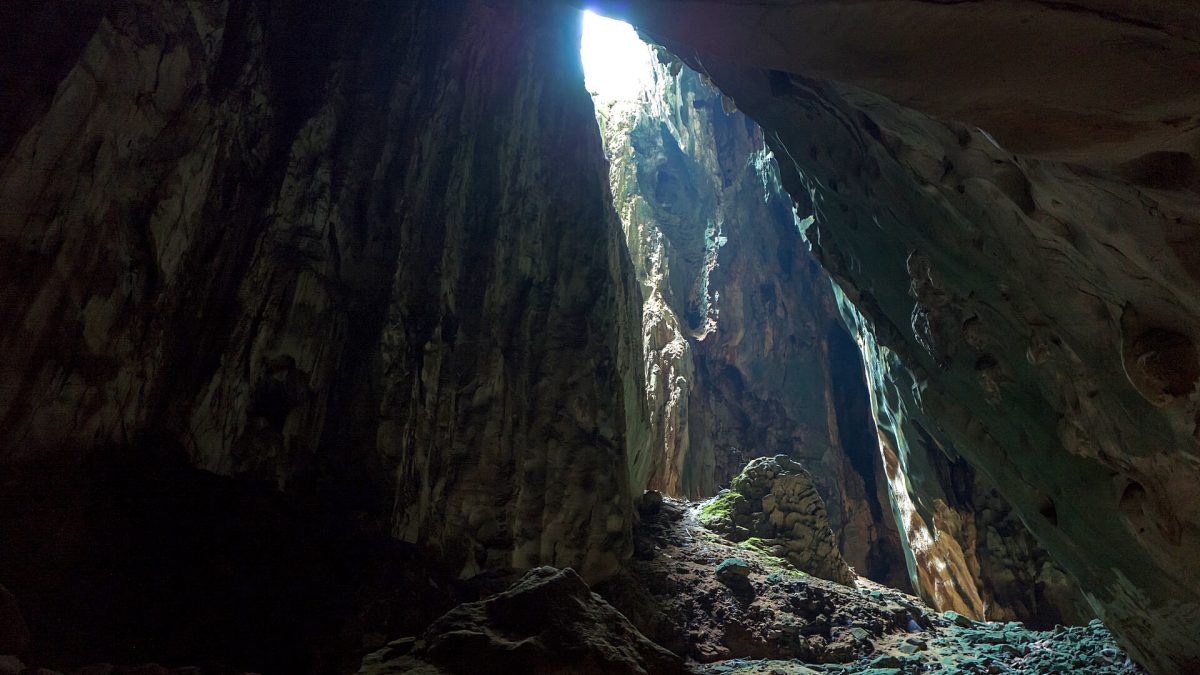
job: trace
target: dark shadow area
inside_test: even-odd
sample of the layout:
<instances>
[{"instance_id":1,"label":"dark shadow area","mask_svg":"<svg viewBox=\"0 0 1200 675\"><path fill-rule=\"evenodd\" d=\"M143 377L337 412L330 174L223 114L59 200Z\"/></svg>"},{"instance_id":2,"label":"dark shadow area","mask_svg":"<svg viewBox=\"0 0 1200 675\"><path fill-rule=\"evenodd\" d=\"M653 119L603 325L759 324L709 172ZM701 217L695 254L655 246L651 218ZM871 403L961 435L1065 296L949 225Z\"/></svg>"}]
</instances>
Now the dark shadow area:
<instances>
[{"instance_id":1,"label":"dark shadow area","mask_svg":"<svg viewBox=\"0 0 1200 675\"><path fill-rule=\"evenodd\" d=\"M270 484L225 478L179 465L137 463L128 452L93 457L88 470L74 472L52 465L26 466L6 477L0 511L0 582L15 592L33 638L28 656L35 662L64 669L102 661L203 667L205 672L326 673L355 671L363 651L393 636L418 632L429 620L465 597L454 594L452 583L427 567L415 547L391 539L384 525L360 514L323 510L319 501L282 496Z\"/></svg>"},{"instance_id":2,"label":"dark shadow area","mask_svg":"<svg viewBox=\"0 0 1200 675\"><path fill-rule=\"evenodd\" d=\"M862 476L867 486L875 486L879 450L870 405L870 395L864 378L862 358L858 348L848 333L842 326L835 324L829 329L828 340L833 389L839 438L855 471ZM872 514L876 520L880 520L883 507L877 499L868 499Z\"/></svg>"}]
</instances>

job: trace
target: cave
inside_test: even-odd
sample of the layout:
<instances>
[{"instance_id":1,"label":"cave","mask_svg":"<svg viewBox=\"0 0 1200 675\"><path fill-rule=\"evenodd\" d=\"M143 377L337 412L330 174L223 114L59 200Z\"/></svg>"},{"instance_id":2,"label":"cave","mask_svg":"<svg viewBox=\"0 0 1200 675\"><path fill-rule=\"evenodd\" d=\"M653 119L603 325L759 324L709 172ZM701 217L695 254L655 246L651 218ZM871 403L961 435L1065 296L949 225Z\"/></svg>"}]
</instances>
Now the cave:
<instances>
[{"instance_id":1,"label":"cave","mask_svg":"<svg viewBox=\"0 0 1200 675\"><path fill-rule=\"evenodd\" d=\"M1200 131L1200 12L1186 3L729 0L369 0L338 4L309 0L30 0L0 7L0 459L0 674L381 673L1198 673L1200 668ZM620 21L640 51L639 79L616 99L591 88L579 53L585 21Z\"/></svg>"}]
</instances>

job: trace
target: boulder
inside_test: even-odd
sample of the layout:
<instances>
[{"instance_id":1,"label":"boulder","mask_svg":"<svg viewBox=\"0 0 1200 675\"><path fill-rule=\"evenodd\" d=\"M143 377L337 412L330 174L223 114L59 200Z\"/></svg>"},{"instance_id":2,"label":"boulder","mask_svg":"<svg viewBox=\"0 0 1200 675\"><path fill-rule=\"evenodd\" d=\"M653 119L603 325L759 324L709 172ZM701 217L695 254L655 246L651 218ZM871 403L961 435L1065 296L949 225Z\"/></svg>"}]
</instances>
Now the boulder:
<instances>
[{"instance_id":1,"label":"boulder","mask_svg":"<svg viewBox=\"0 0 1200 675\"><path fill-rule=\"evenodd\" d=\"M753 596L754 592L748 577L751 571L750 566L744 561L738 558L729 558L722 561L717 567L715 573L718 580L732 590L736 596Z\"/></svg>"},{"instance_id":2,"label":"boulder","mask_svg":"<svg viewBox=\"0 0 1200 675\"><path fill-rule=\"evenodd\" d=\"M479 602L461 604L434 622L420 638L403 638L364 658L359 675L379 675L402 673L496 675L515 673L599 675L622 674L684 674L682 659L647 639L619 612L592 591L574 570L541 567L531 570L509 589Z\"/></svg>"},{"instance_id":3,"label":"boulder","mask_svg":"<svg viewBox=\"0 0 1200 675\"><path fill-rule=\"evenodd\" d=\"M733 541L745 540L740 530L749 529L757 536L768 541L770 547L781 546L786 550L786 559L799 569L818 577L853 586L857 576L845 561L837 545L825 505L815 486L813 478L799 463L784 455L753 459L731 482L731 490L722 493L700 511L704 523ZM759 504L762 508L746 514L740 512Z\"/></svg>"}]
</instances>

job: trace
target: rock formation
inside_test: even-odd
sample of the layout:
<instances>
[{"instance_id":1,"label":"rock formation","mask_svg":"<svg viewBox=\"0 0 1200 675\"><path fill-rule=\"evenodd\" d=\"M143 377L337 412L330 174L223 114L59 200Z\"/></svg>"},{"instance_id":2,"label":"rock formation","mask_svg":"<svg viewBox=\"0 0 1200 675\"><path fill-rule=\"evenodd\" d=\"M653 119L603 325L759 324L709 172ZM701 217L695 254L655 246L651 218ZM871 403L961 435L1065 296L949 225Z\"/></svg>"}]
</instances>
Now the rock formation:
<instances>
[{"instance_id":1,"label":"rock formation","mask_svg":"<svg viewBox=\"0 0 1200 675\"><path fill-rule=\"evenodd\" d=\"M705 506L701 519L706 525L738 542L754 537L758 546L768 549L789 561L798 569L824 579L850 585L854 584L856 576L847 564L837 546L824 503L817 491L813 477L798 464L783 455L752 460L732 482L730 490L724 491Z\"/></svg>"},{"instance_id":2,"label":"rock formation","mask_svg":"<svg viewBox=\"0 0 1200 675\"><path fill-rule=\"evenodd\" d=\"M574 53L578 42L567 10L502 9L475 3L372 4L347 13L311 3L284 10L258 3L202 10L175 4L104 12L75 53L53 54L72 63L41 115L11 140L0 166L0 243L6 261L3 410L4 462L35 462L59 453L76 462L98 443L134 444L151 435L181 444L194 465L216 473L270 479L282 488L328 479L357 482L375 508L396 503L395 534L435 548L467 572L502 563L577 565L589 577L612 573L620 560L630 513L623 441L622 360L635 359L629 320L637 298L605 192L598 138ZM305 46L295 55L274 41Z\"/></svg>"},{"instance_id":3,"label":"rock formation","mask_svg":"<svg viewBox=\"0 0 1200 675\"><path fill-rule=\"evenodd\" d=\"M1141 167L1143 175L1168 176L1172 164L1188 167L1193 163L1175 152L1193 156L1200 132L1192 119L1200 105L1200 72L1192 66L1200 55L1200 21L1192 4L1176 0L1127 3L1115 0L1013 1L1002 4L868 0L851 6L802 0L597 0L591 4L628 19L663 42L677 44L682 54L748 65L849 84L880 95L901 106L982 129L1010 151L1025 156L1114 168L1142 157L1126 168Z\"/></svg>"},{"instance_id":4,"label":"rock formation","mask_svg":"<svg viewBox=\"0 0 1200 675\"><path fill-rule=\"evenodd\" d=\"M895 586L904 584L897 561L901 559L888 502L884 470L874 436L866 444L853 436L870 411L865 402L857 420L848 414L862 393L844 386L857 383L861 360L856 346L842 335L827 275L812 261L778 181L774 157L765 151L760 131L693 71L660 50L652 87L637 101L600 108L615 200L643 290L643 344L650 422L651 485L672 494L711 494L710 472L720 484L735 474L744 455L786 453L810 466L844 557L860 573ZM912 585L939 609L956 610L978 619L1021 619L1043 628L1066 621L1085 621L1092 615L1072 582L1047 556L999 495L960 462L952 475L942 449L931 445L923 455L935 468L910 461L903 474L938 512L926 515L925 533L905 533ZM893 492L908 490L902 480L890 484ZM971 483L965 492L953 483Z\"/></svg>"},{"instance_id":5,"label":"rock formation","mask_svg":"<svg viewBox=\"0 0 1200 675\"><path fill-rule=\"evenodd\" d=\"M893 385L876 392L878 419L904 473L916 424L956 451L992 483L1051 556L1079 583L1095 611L1142 663L1161 673L1200 668L1200 519L1194 487L1200 475L1195 388L1197 355L1196 215L1200 210L1195 184L1197 78L1196 15L1179 2L1135 9L1106 2L980 4L906 2L883 9L868 1L850 8L823 3L639 3L633 21L703 71L765 130L790 193L816 212L808 236L821 260L861 315L869 362ZM918 495L917 507L929 521L932 504Z\"/></svg>"},{"instance_id":6,"label":"rock formation","mask_svg":"<svg viewBox=\"0 0 1200 675\"><path fill-rule=\"evenodd\" d=\"M894 411L880 404L880 444L893 501L900 522L914 587L940 610L956 610L972 618L992 620L1021 620L1044 629L1060 623L1086 623L1092 612L1076 584L1035 540L1006 499L950 447L940 445L929 432L910 419L905 424L910 430L902 465L895 438L888 430L896 428ZM872 370L874 389L885 392L892 387L883 369ZM858 315L848 312L851 322Z\"/></svg>"},{"instance_id":7,"label":"rock formation","mask_svg":"<svg viewBox=\"0 0 1200 675\"><path fill-rule=\"evenodd\" d=\"M809 675L831 673L874 675L909 673L1037 673L1074 672L1110 675L1131 675L1140 672L1114 644L1111 634L1098 622L1037 632L1018 622L976 622L954 611L939 614L918 599L860 578L853 587L807 575L753 542L734 543L707 530L695 506L667 498L655 514L643 517L635 529L636 539L650 538L653 556L631 561L617 578L604 583L601 592L651 639L693 660L692 672L708 675Z\"/></svg>"},{"instance_id":8,"label":"rock formation","mask_svg":"<svg viewBox=\"0 0 1200 675\"><path fill-rule=\"evenodd\" d=\"M400 673L507 675L511 673L600 675L617 674L683 675L683 660L645 638L625 617L592 591L573 570L542 567L531 570L508 590L479 602L460 605L432 623L419 640L412 638L396 641L365 659L359 675L381 675Z\"/></svg>"}]
</instances>

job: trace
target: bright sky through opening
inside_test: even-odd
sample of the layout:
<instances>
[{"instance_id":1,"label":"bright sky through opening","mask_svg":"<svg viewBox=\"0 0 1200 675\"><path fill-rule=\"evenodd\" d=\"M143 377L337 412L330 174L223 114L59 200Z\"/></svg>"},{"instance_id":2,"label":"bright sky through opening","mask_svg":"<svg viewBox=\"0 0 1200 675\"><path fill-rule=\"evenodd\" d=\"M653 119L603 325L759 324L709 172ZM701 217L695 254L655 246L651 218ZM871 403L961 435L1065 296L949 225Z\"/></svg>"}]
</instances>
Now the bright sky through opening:
<instances>
[{"instance_id":1,"label":"bright sky through opening","mask_svg":"<svg viewBox=\"0 0 1200 675\"><path fill-rule=\"evenodd\" d=\"M581 54L587 89L605 101L618 101L635 99L642 89L648 86L652 69L650 48L641 41L632 27L627 23L600 16L589 10L583 13L583 30L581 46Z\"/></svg>"}]
</instances>

